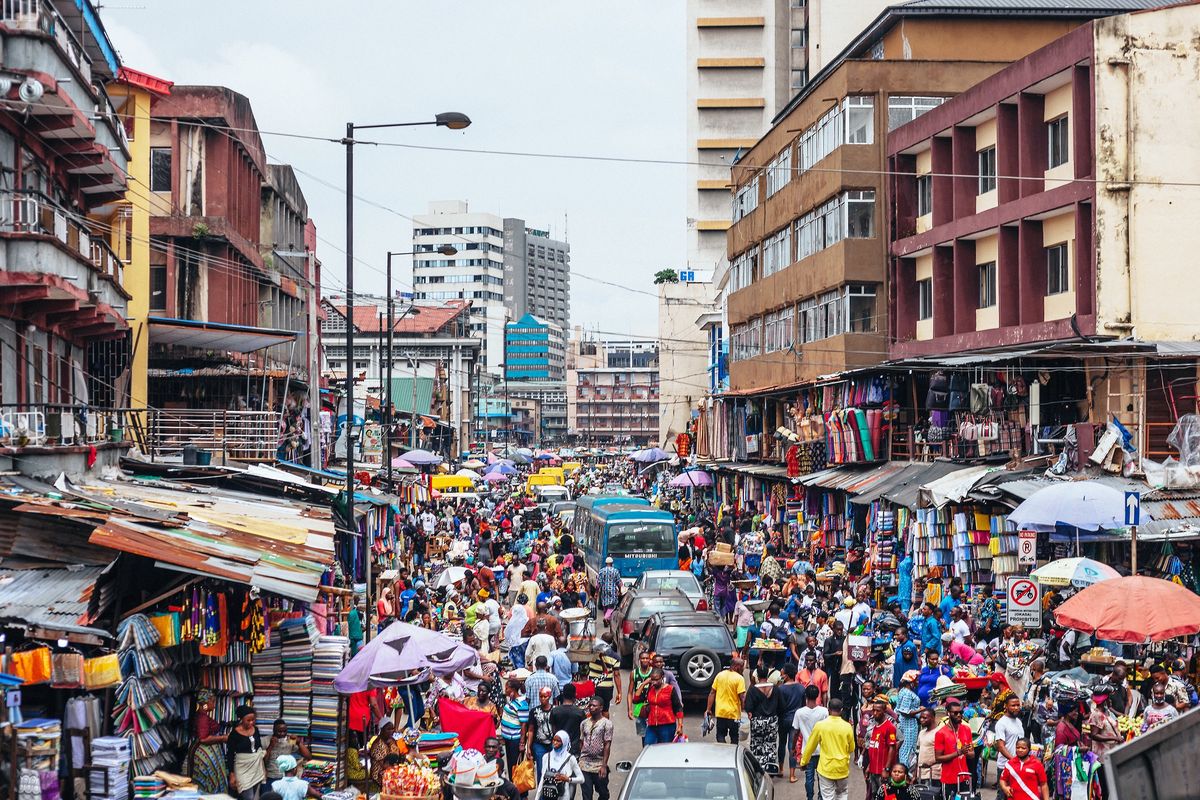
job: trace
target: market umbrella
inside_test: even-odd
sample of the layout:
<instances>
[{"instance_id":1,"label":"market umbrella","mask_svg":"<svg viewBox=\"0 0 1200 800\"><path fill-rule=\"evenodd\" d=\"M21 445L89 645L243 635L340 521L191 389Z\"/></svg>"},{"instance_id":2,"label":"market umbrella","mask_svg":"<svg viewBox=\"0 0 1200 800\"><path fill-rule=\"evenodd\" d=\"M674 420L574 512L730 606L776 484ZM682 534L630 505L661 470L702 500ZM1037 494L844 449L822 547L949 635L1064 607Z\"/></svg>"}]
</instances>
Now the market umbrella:
<instances>
[{"instance_id":1,"label":"market umbrella","mask_svg":"<svg viewBox=\"0 0 1200 800\"><path fill-rule=\"evenodd\" d=\"M438 455L425 450L415 449L404 453L402 457L411 464L418 466L429 466L439 464L443 461L442 457Z\"/></svg>"},{"instance_id":2,"label":"market umbrella","mask_svg":"<svg viewBox=\"0 0 1200 800\"><path fill-rule=\"evenodd\" d=\"M549 461L558 460L558 457L551 453L543 452L534 457L538 460L542 460Z\"/></svg>"},{"instance_id":3,"label":"market umbrella","mask_svg":"<svg viewBox=\"0 0 1200 800\"><path fill-rule=\"evenodd\" d=\"M392 685L410 671L428 669L441 676L474 665L478 659L478 653L472 648L435 631L397 621L393 623L363 647L346 665L334 680L333 686L340 694L350 694L363 691L373 685Z\"/></svg>"},{"instance_id":4,"label":"market umbrella","mask_svg":"<svg viewBox=\"0 0 1200 800\"><path fill-rule=\"evenodd\" d=\"M457 471L455 475L459 477L466 477L474 481L478 481L482 479L481 475L473 470L464 468Z\"/></svg>"},{"instance_id":5,"label":"market umbrella","mask_svg":"<svg viewBox=\"0 0 1200 800\"><path fill-rule=\"evenodd\" d=\"M472 458L462 462L462 466L467 469L476 470L482 469L488 465L484 462L476 458Z\"/></svg>"},{"instance_id":6,"label":"market umbrella","mask_svg":"<svg viewBox=\"0 0 1200 800\"><path fill-rule=\"evenodd\" d=\"M637 450L630 454L631 459L640 463L652 463L660 461L665 461L670 459L670 454L660 448L653 447L641 450Z\"/></svg>"},{"instance_id":7,"label":"market umbrella","mask_svg":"<svg viewBox=\"0 0 1200 800\"><path fill-rule=\"evenodd\" d=\"M1103 581L1120 577L1120 573L1106 564L1088 558L1078 557L1059 559L1051 562L1033 571L1030 576L1043 585L1054 586L1069 586L1084 587Z\"/></svg>"},{"instance_id":8,"label":"market umbrella","mask_svg":"<svg viewBox=\"0 0 1200 800\"><path fill-rule=\"evenodd\" d=\"M521 453L519 452L513 454L512 460L515 464L522 465L527 465L532 463L532 458Z\"/></svg>"},{"instance_id":9,"label":"market umbrella","mask_svg":"<svg viewBox=\"0 0 1200 800\"><path fill-rule=\"evenodd\" d=\"M508 480L509 476L499 471L493 471L483 475L483 481L489 483L501 483Z\"/></svg>"},{"instance_id":10,"label":"market umbrella","mask_svg":"<svg viewBox=\"0 0 1200 800\"><path fill-rule=\"evenodd\" d=\"M1140 576L1126 576L1096 583L1081 590L1058 607L1054 614L1060 625L1089 633L1099 639L1123 643L1139 643L1160 641L1181 636L1190 636L1200 632L1200 597L1181 585L1157 578Z\"/></svg>"},{"instance_id":11,"label":"market umbrella","mask_svg":"<svg viewBox=\"0 0 1200 800\"><path fill-rule=\"evenodd\" d=\"M1015 508L1007 518L1021 530L1053 531L1060 524L1089 531L1104 530L1117 530L1125 528L1125 495L1122 491L1094 481L1083 480L1056 483L1038 491ZM1148 517L1143 511L1142 522Z\"/></svg>"},{"instance_id":12,"label":"market umbrella","mask_svg":"<svg viewBox=\"0 0 1200 800\"><path fill-rule=\"evenodd\" d=\"M684 472L672 479L668 484L672 487L678 488L701 487L707 487L713 484L711 476L705 470L690 470Z\"/></svg>"},{"instance_id":13,"label":"market umbrella","mask_svg":"<svg viewBox=\"0 0 1200 800\"><path fill-rule=\"evenodd\" d=\"M413 464L402 457L398 456L392 459L391 465L395 471L414 473L419 472L418 468Z\"/></svg>"},{"instance_id":14,"label":"market umbrella","mask_svg":"<svg viewBox=\"0 0 1200 800\"><path fill-rule=\"evenodd\" d=\"M464 567L458 566L448 566L438 576L434 584L435 588L447 587L464 579L468 570Z\"/></svg>"},{"instance_id":15,"label":"market umbrella","mask_svg":"<svg viewBox=\"0 0 1200 800\"><path fill-rule=\"evenodd\" d=\"M487 475L498 473L505 476L517 474L517 471L514 466L504 462L498 462L487 470Z\"/></svg>"},{"instance_id":16,"label":"market umbrella","mask_svg":"<svg viewBox=\"0 0 1200 800\"><path fill-rule=\"evenodd\" d=\"M524 456L530 458L534 455L533 450L526 448L520 447L522 448L517 448L509 455L515 455Z\"/></svg>"}]
</instances>

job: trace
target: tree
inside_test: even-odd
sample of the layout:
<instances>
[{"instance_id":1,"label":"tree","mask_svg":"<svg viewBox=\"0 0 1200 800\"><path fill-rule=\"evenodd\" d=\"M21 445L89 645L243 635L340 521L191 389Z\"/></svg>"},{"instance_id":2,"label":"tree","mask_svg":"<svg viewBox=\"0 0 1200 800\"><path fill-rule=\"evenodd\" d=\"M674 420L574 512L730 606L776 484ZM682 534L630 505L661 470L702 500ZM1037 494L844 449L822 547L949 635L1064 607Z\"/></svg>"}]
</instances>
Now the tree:
<instances>
[{"instance_id":1,"label":"tree","mask_svg":"<svg viewBox=\"0 0 1200 800\"><path fill-rule=\"evenodd\" d=\"M656 285L667 283L679 283L679 278L678 273L674 270L669 268L660 270L655 273L653 283Z\"/></svg>"}]
</instances>

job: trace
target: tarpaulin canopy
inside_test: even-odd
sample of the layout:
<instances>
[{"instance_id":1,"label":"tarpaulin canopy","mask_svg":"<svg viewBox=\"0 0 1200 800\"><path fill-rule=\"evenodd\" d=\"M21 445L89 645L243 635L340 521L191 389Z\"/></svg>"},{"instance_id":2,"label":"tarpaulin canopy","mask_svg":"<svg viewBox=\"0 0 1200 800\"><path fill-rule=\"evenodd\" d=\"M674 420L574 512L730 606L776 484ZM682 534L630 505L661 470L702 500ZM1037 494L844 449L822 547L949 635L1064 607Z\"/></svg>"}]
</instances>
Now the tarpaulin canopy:
<instances>
[{"instance_id":1,"label":"tarpaulin canopy","mask_svg":"<svg viewBox=\"0 0 1200 800\"><path fill-rule=\"evenodd\" d=\"M151 344L175 345L243 353L248 353L296 340L298 336L296 332L250 326L160 317L149 317L149 335Z\"/></svg>"}]
</instances>

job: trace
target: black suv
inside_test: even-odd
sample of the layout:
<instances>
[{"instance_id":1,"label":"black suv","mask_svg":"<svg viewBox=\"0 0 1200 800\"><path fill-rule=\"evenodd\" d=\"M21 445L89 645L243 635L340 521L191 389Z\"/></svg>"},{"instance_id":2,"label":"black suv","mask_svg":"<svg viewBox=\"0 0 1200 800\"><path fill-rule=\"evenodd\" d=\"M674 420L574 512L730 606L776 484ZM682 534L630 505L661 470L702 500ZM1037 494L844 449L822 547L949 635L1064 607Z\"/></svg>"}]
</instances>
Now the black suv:
<instances>
[{"instance_id":1,"label":"black suv","mask_svg":"<svg viewBox=\"0 0 1200 800\"><path fill-rule=\"evenodd\" d=\"M731 665L734 648L734 643L727 627L714 612L686 612L662 612L654 614L644 623L637 642L637 651L648 650L663 657L667 668L675 672L685 697L706 697L718 672Z\"/></svg>"}]
</instances>

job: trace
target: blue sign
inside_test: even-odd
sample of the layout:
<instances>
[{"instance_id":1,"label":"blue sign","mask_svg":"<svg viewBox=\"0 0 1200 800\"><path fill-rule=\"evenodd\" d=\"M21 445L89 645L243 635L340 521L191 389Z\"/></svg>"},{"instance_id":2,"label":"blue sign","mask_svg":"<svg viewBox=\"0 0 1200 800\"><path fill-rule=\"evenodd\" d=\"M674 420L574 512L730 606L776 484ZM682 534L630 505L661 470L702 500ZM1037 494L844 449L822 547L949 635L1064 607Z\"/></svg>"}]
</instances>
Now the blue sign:
<instances>
[{"instance_id":1,"label":"blue sign","mask_svg":"<svg viewBox=\"0 0 1200 800\"><path fill-rule=\"evenodd\" d=\"M1127 526L1135 526L1140 524L1140 492L1136 491L1127 491L1125 494L1125 515L1124 524Z\"/></svg>"}]
</instances>

